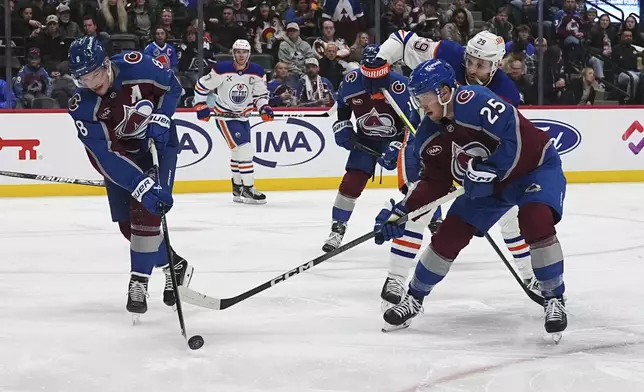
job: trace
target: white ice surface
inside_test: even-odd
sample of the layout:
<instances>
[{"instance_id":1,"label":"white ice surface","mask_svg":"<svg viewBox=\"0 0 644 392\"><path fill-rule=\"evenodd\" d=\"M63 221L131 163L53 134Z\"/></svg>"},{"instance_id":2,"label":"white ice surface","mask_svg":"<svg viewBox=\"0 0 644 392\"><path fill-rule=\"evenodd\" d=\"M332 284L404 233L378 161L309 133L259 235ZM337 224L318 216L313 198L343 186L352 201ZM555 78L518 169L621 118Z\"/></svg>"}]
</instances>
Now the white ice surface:
<instances>
[{"instance_id":1,"label":"white ice surface","mask_svg":"<svg viewBox=\"0 0 644 392\"><path fill-rule=\"evenodd\" d=\"M207 342L201 350L191 353L180 335L176 315L160 301L164 275L156 270L152 280L148 312L134 328L125 308L129 266L129 247L109 218L106 198L0 199L0 392L99 392L372 391L550 391L617 392L644 391L644 238L644 184L573 185L568 188L564 219L557 229L566 257L566 280L570 326L559 346L544 341L542 309L527 299L484 239L476 239L462 252L447 277L425 301L425 313L416 318L409 329L383 335L379 295L388 263L388 247L366 243L229 309L218 312L184 305L189 334L201 334ZM267 193L269 204L262 206L235 205L228 194L178 195L169 219L172 245L197 268L191 287L215 297L227 297L239 294L321 254L321 246L329 231L330 212L335 191ZM360 198L346 237L347 241L370 230L375 215L388 197L400 198L393 190L368 191ZM501 244L499 229L492 229L493 237Z\"/></svg>"}]
</instances>

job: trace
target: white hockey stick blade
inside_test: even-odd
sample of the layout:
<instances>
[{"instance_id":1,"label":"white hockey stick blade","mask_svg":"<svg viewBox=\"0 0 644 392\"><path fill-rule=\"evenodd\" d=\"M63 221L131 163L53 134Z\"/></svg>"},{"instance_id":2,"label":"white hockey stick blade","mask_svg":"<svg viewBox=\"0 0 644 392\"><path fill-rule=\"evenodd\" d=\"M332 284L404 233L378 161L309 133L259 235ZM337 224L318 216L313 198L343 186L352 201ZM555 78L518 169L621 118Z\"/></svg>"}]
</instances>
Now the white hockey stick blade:
<instances>
[{"instance_id":1,"label":"white hockey stick blade","mask_svg":"<svg viewBox=\"0 0 644 392\"><path fill-rule=\"evenodd\" d=\"M220 299L213 298L203 294L184 286L179 286L178 288L180 293L181 299L185 302L192 305L215 310L220 310L220 306L221 302Z\"/></svg>"}]
</instances>

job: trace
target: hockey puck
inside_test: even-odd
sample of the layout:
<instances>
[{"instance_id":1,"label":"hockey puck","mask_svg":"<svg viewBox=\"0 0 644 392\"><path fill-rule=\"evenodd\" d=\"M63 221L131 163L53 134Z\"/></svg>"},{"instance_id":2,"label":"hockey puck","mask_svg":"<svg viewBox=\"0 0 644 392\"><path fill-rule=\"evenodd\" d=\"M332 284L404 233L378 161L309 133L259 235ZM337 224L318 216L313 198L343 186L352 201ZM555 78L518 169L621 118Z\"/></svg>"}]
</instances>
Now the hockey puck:
<instances>
[{"instance_id":1,"label":"hockey puck","mask_svg":"<svg viewBox=\"0 0 644 392\"><path fill-rule=\"evenodd\" d=\"M204 340L202 336L200 335L195 335L191 337L190 337L188 341L188 344L191 350L197 350L201 348L204 344Z\"/></svg>"}]
</instances>

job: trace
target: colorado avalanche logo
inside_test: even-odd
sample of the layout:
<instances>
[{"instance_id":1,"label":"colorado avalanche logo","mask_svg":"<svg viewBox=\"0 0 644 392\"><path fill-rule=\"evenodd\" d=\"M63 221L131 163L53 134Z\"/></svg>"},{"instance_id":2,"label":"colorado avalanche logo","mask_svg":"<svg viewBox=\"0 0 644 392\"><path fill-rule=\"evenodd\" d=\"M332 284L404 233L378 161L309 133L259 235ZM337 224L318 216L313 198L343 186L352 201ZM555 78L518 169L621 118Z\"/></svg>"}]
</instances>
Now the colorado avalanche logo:
<instances>
[{"instance_id":1,"label":"colorado avalanche logo","mask_svg":"<svg viewBox=\"0 0 644 392\"><path fill-rule=\"evenodd\" d=\"M458 180L459 183L462 183L465 174L467 170L469 160L475 157L487 158L491 155L489 149L479 142L471 142L462 147L453 142L452 143L452 159L451 168L453 177Z\"/></svg>"},{"instance_id":2,"label":"colorado avalanche logo","mask_svg":"<svg viewBox=\"0 0 644 392\"><path fill-rule=\"evenodd\" d=\"M154 107L151 101L147 100L141 100L133 106L124 105L124 118L115 128L115 134L120 139L144 139L147 127L150 120Z\"/></svg>"},{"instance_id":3,"label":"colorado avalanche logo","mask_svg":"<svg viewBox=\"0 0 644 392\"><path fill-rule=\"evenodd\" d=\"M348 73L347 73L345 77L345 81L348 83L350 83L354 82L357 78L357 72L353 71Z\"/></svg>"},{"instance_id":4,"label":"colorado avalanche logo","mask_svg":"<svg viewBox=\"0 0 644 392\"><path fill-rule=\"evenodd\" d=\"M406 88L405 84L399 81L395 81L392 85L391 88L394 93L399 94L403 93L406 89Z\"/></svg>"},{"instance_id":5,"label":"colorado avalanche logo","mask_svg":"<svg viewBox=\"0 0 644 392\"><path fill-rule=\"evenodd\" d=\"M359 127L366 136L390 138L396 135L397 131L395 127L395 122L392 116L388 114L381 114L373 107L370 112L359 117L357 120Z\"/></svg>"},{"instance_id":6,"label":"colorado avalanche logo","mask_svg":"<svg viewBox=\"0 0 644 392\"><path fill-rule=\"evenodd\" d=\"M231 102L238 105L243 103L247 98L249 94L249 87L242 83L238 83L231 87L229 94L229 98Z\"/></svg>"},{"instance_id":7,"label":"colorado avalanche logo","mask_svg":"<svg viewBox=\"0 0 644 392\"><path fill-rule=\"evenodd\" d=\"M465 104L471 100L474 96L475 95L474 91L468 90L462 90L457 94L456 101L460 104Z\"/></svg>"}]
</instances>

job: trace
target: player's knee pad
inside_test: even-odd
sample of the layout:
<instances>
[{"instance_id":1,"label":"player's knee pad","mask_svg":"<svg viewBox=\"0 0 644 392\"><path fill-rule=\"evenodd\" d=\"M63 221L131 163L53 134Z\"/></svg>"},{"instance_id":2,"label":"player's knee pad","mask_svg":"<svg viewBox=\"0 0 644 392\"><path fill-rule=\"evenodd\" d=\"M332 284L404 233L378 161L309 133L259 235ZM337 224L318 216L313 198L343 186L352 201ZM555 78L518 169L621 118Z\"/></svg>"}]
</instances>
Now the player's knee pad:
<instances>
[{"instance_id":1,"label":"player's knee pad","mask_svg":"<svg viewBox=\"0 0 644 392\"><path fill-rule=\"evenodd\" d=\"M518 220L518 209L515 207L513 207L505 214L500 218L498 222L501 227L501 230L504 238L511 237L515 237L519 235L520 231Z\"/></svg>"},{"instance_id":2,"label":"player's knee pad","mask_svg":"<svg viewBox=\"0 0 644 392\"><path fill-rule=\"evenodd\" d=\"M548 205L541 203L528 203L519 209L518 218L520 230L526 242L534 249L534 244L540 243L554 237L556 233L553 213L551 209Z\"/></svg>"},{"instance_id":3,"label":"player's knee pad","mask_svg":"<svg viewBox=\"0 0 644 392\"><path fill-rule=\"evenodd\" d=\"M446 218L440 226L439 230L432 237L432 247L440 256L446 259L453 260L457 257L461 250L467 246L471 239L477 232L476 228L462 220L458 215L452 214L448 214Z\"/></svg>"},{"instance_id":4,"label":"player's knee pad","mask_svg":"<svg viewBox=\"0 0 644 392\"><path fill-rule=\"evenodd\" d=\"M368 173L358 170L348 169L343 177L343 178L339 188L339 192L344 195L355 198L359 197L364 189L370 177Z\"/></svg>"},{"instance_id":5,"label":"player's knee pad","mask_svg":"<svg viewBox=\"0 0 644 392\"><path fill-rule=\"evenodd\" d=\"M118 222L119 228L123 236L129 241L131 237L131 224L128 220L123 222Z\"/></svg>"}]
</instances>

